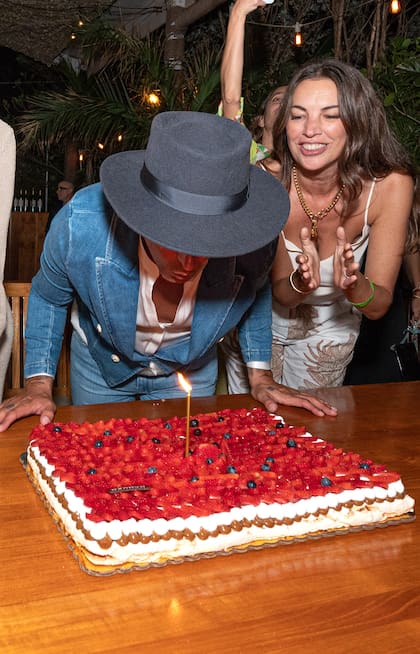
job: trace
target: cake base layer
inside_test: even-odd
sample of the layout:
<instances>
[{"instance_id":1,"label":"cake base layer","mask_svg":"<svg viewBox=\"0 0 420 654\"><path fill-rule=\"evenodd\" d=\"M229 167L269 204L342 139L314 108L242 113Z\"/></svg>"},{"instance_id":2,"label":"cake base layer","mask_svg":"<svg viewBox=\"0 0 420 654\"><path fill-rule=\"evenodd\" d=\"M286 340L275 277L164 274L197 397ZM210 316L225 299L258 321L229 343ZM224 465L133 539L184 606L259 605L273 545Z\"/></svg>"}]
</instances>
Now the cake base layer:
<instances>
[{"instance_id":1,"label":"cake base layer","mask_svg":"<svg viewBox=\"0 0 420 654\"><path fill-rule=\"evenodd\" d=\"M346 453L332 444L311 435L302 427L289 427L278 417L256 409L196 415L191 421L193 431L189 456L185 456L185 417L169 420L110 421L106 423L57 425L35 428L27 454L27 474L83 569L92 574L110 574L241 552L409 522L414 519L414 500L406 493L399 475L352 452Z\"/></svg>"},{"instance_id":2,"label":"cake base layer","mask_svg":"<svg viewBox=\"0 0 420 654\"><path fill-rule=\"evenodd\" d=\"M29 478L62 535L74 557L83 571L95 576L107 576L119 573L146 570L153 567L163 567L167 565L197 561L204 558L213 558L263 549L324 538L393 526L413 522L416 516L414 511L380 522L372 522L358 527L349 525L333 528L327 531L314 531L306 535L298 536L289 536L285 535L276 539L254 541L244 545L233 546L223 551L210 549L196 554L184 555L177 558L173 552L167 552L165 556L161 555L154 560L140 562L128 561L122 564L108 559L108 557L95 555L73 539L67 531L62 521L52 508L45 495L37 484L28 466L26 470Z\"/></svg>"}]
</instances>

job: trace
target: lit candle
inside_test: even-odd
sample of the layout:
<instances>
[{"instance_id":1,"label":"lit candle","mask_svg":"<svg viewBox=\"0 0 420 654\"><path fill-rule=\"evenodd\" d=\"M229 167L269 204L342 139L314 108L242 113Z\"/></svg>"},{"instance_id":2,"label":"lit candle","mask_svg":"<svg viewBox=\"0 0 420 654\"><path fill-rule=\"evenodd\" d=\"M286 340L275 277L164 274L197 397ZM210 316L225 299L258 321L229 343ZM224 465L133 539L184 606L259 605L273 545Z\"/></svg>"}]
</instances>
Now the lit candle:
<instances>
[{"instance_id":1,"label":"lit candle","mask_svg":"<svg viewBox=\"0 0 420 654\"><path fill-rule=\"evenodd\" d=\"M189 447L190 425L190 406L191 392L192 388L191 386L181 373L177 373L178 379L180 385L185 391L187 395L187 400L186 423L186 432L185 453L185 457L189 456Z\"/></svg>"}]
</instances>

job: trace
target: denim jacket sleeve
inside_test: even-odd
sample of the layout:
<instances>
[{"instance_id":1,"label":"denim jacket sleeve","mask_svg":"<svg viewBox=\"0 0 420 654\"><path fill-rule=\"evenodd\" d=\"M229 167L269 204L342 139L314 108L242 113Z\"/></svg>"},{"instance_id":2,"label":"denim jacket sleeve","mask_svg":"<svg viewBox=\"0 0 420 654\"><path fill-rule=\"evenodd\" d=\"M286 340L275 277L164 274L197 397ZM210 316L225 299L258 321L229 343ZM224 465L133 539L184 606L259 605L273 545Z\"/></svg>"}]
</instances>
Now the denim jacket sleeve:
<instances>
[{"instance_id":1,"label":"denim jacket sleeve","mask_svg":"<svg viewBox=\"0 0 420 654\"><path fill-rule=\"evenodd\" d=\"M55 217L50 229L46 236L40 263L40 269L32 281L28 307L28 317L25 335L26 342L25 377L41 374L55 376L66 321L68 306L73 298L73 290L66 271L66 257L69 249L68 206L66 205Z\"/></svg>"},{"instance_id":2,"label":"denim jacket sleeve","mask_svg":"<svg viewBox=\"0 0 420 654\"><path fill-rule=\"evenodd\" d=\"M271 322L272 310L272 301L271 284L268 278L264 285L257 293L255 300L240 323L238 329L239 340L242 354L245 363L253 361L258 361L271 362L272 338Z\"/></svg>"}]
</instances>

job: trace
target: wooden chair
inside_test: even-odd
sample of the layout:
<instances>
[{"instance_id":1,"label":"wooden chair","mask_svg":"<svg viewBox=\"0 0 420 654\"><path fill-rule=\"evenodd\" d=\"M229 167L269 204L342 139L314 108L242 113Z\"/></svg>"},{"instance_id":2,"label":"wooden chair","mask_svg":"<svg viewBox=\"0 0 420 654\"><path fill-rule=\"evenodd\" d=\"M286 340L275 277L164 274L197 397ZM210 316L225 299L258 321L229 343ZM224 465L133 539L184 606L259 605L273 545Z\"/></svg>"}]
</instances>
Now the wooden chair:
<instances>
[{"instance_id":1,"label":"wooden chair","mask_svg":"<svg viewBox=\"0 0 420 654\"><path fill-rule=\"evenodd\" d=\"M14 332L11 358L7 373L4 394L4 399L12 396L24 386L24 376L25 332L29 293L31 288L31 283L23 282L5 282L4 287L10 303L13 318ZM68 322L66 328L56 376L54 383L54 399L57 404L71 404L70 377L70 323Z\"/></svg>"}]
</instances>

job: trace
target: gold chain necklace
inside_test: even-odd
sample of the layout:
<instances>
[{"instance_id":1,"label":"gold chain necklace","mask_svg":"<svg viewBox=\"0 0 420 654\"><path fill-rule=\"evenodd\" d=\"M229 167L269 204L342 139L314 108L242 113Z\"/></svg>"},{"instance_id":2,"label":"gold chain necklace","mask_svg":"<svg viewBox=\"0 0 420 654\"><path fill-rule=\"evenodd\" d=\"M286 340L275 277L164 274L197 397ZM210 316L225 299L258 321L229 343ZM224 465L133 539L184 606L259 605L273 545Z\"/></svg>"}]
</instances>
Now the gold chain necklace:
<instances>
[{"instance_id":1,"label":"gold chain necklace","mask_svg":"<svg viewBox=\"0 0 420 654\"><path fill-rule=\"evenodd\" d=\"M345 188L345 184L343 184L329 205L325 208L315 213L309 209L304 198L298 179L296 167L292 166L292 175L294 184L298 198L303 209L311 222L311 238L315 241L318 237L318 221L323 219L335 206L341 197Z\"/></svg>"}]
</instances>

